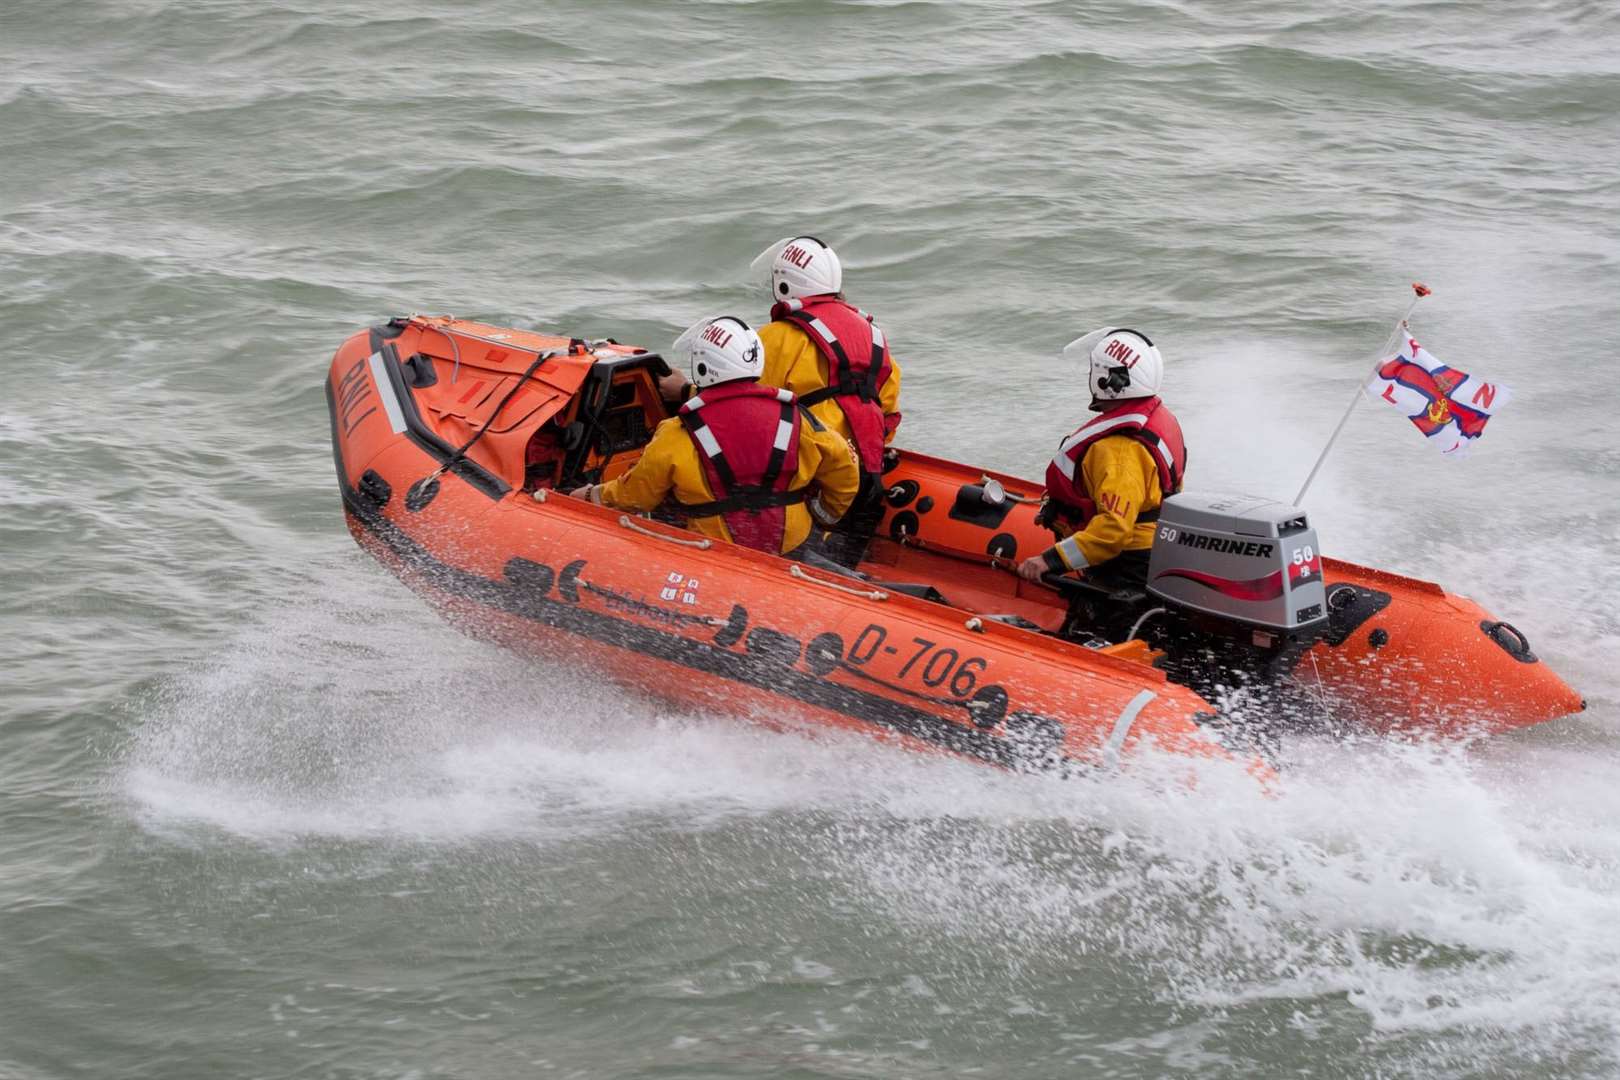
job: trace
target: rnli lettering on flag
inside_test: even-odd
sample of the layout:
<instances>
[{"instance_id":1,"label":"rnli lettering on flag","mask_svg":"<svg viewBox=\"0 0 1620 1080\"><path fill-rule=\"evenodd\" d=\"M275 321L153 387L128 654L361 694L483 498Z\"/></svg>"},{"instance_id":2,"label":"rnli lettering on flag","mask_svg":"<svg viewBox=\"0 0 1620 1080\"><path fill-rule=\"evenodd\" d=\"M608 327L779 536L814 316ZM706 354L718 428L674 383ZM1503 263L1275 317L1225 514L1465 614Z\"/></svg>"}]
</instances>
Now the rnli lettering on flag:
<instances>
[{"instance_id":1,"label":"rnli lettering on flag","mask_svg":"<svg viewBox=\"0 0 1620 1080\"><path fill-rule=\"evenodd\" d=\"M1510 399L1511 392L1504 384L1487 382L1442 364L1410 336L1404 334L1398 353L1380 362L1366 389L1368 395L1398 407L1437 449L1451 457L1464 457L1473 441L1481 437L1489 417Z\"/></svg>"}]
</instances>

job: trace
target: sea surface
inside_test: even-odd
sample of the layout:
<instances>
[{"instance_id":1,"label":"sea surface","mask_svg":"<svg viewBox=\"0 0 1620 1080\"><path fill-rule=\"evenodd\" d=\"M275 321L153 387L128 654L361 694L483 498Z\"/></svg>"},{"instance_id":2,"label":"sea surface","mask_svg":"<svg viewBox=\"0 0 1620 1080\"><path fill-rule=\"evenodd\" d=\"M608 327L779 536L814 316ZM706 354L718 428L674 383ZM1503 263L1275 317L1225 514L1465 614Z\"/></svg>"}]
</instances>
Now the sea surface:
<instances>
[{"instance_id":1,"label":"sea surface","mask_svg":"<svg viewBox=\"0 0 1620 1080\"><path fill-rule=\"evenodd\" d=\"M0 1078L317 1078L1503 1077L1620 1075L1620 449L1620 8L1608 0L939 2L0 0ZM357 549L342 526L321 383L343 337L394 313L437 312L662 346L700 315L766 316L746 265L769 242L800 231L842 252L851 299L880 317L904 369L902 445L1031 476L1083 415L1084 393L1058 348L1104 322L1142 328L1167 357L1167 396L1189 432L1192 485L1292 497L1418 279L1433 287L1411 325L1431 352L1517 391L1468 461L1442 460L1393 410L1365 401L1306 499L1328 553L1443 582L1510 619L1591 703L1585 714L1488 743L1289 742L1274 798L1243 784L1165 785L1148 768L1090 782L1013 775L850 737L782 734L646 701L569 662L531 663L459 636Z\"/></svg>"}]
</instances>

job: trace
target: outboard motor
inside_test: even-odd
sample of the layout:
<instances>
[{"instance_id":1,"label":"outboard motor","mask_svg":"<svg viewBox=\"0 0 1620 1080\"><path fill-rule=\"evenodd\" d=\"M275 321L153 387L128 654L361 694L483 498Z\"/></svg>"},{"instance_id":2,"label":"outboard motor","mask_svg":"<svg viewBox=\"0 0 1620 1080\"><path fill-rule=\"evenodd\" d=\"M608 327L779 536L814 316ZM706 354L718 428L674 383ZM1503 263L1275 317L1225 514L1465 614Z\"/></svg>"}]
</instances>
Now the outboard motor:
<instances>
[{"instance_id":1,"label":"outboard motor","mask_svg":"<svg viewBox=\"0 0 1620 1080\"><path fill-rule=\"evenodd\" d=\"M1328 626L1320 546L1304 510L1275 500L1243 495L1180 494L1167 498L1161 508L1148 573L1148 591L1169 613L1162 631L1175 641L1170 651L1193 683L1208 681L1211 667L1268 680L1285 673Z\"/></svg>"}]
</instances>

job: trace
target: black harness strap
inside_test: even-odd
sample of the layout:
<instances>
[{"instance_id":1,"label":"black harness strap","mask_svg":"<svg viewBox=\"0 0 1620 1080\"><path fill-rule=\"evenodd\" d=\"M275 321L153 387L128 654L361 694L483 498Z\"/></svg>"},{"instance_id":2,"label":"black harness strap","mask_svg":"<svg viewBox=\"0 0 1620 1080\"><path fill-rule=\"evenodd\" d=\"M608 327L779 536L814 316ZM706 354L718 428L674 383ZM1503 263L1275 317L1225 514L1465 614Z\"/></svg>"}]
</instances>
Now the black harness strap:
<instances>
[{"instance_id":1,"label":"black harness strap","mask_svg":"<svg viewBox=\"0 0 1620 1080\"><path fill-rule=\"evenodd\" d=\"M699 442L699 453L713 465L728 493L724 498L701 504L670 503L671 507L691 517L704 517L740 511L756 511L802 503L807 498L805 489L778 492L773 490L785 464L788 447L774 447L758 485L740 485L723 451L712 456L705 454ZM697 411L679 413L680 419L697 443L697 429L707 426ZM785 401L780 406L779 423L792 426L798 401Z\"/></svg>"},{"instance_id":2,"label":"black harness strap","mask_svg":"<svg viewBox=\"0 0 1620 1080\"><path fill-rule=\"evenodd\" d=\"M699 453L712 463L728 491L734 490L737 486L735 475L724 455L723 451L711 457L704 452L697 436L699 429L708 427L696 411L684 411L678 414L682 422L695 442L698 442Z\"/></svg>"},{"instance_id":3,"label":"black harness strap","mask_svg":"<svg viewBox=\"0 0 1620 1080\"><path fill-rule=\"evenodd\" d=\"M786 459L787 447L778 447L774 445L765 471L757 487L762 490L769 491L774 488ZM787 425L791 430L794 420L795 402L782 402L780 410L779 425Z\"/></svg>"},{"instance_id":4,"label":"black harness strap","mask_svg":"<svg viewBox=\"0 0 1620 1080\"><path fill-rule=\"evenodd\" d=\"M884 358L884 346L881 342L874 327L872 358L867 371L861 396L864 401L878 401L877 386L877 380Z\"/></svg>"},{"instance_id":5,"label":"black harness strap","mask_svg":"<svg viewBox=\"0 0 1620 1080\"><path fill-rule=\"evenodd\" d=\"M841 341L834 336L829 343L834 353L829 373L829 385L799 396L799 403L809 407L838 396L854 396L863 401L877 401L876 382L883 359L883 348L874 332L871 363L863 378L858 382L851 378L849 360ZM819 336L811 328L812 318L801 311L787 313L785 318L799 326L815 341Z\"/></svg>"},{"instance_id":6,"label":"black harness strap","mask_svg":"<svg viewBox=\"0 0 1620 1080\"><path fill-rule=\"evenodd\" d=\"M743 511L757 511L803 503L808 496L805 488L781 492L753 490L733 493L722 499L700 504L670 503L671 508L689 517L705 517Z\"/></svg>"}]
</instances>

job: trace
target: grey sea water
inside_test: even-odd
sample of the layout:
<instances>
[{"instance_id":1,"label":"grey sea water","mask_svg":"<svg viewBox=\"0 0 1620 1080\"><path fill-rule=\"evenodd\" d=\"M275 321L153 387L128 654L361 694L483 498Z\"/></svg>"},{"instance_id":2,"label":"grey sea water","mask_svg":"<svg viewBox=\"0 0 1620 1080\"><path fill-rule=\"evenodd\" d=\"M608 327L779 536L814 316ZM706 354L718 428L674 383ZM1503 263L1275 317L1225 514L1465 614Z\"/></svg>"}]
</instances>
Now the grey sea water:
<instances>
[{"instance_id":1,"label":"grey sea water","mask_svg":"<svg viewBox=\"0 0 1620 1080\"><path fill-rule=\"evenodd\" d=\"M1620 483L1614 417L1620 383L1620 9L1603 2L684 2L4 0L0 18L0 1077L90 1077L1612 1076L1620 1072ZM1241 782L1166 787L1146 772L1067 784L656 707L569 666L528 664L457 636L358 551L342 528L321 384L341 337L386 315L422 309L661 345L700 314L765 314L744 273L756 250L796 230L839 246L852 299L879 315L905 367L903 445L1032 475L1082 410L1059 346L1103 321L1141 327L1162 345L1197 484L1290 497L1416 279L1434 287L1413 328L1447 362L1512 383L1518 395L1468 462L1440 461L1400 418L1363 404L1308 500L1329 553L1435 579L1510 618L1592 703L1583 716L1473 747L1294 743L1274 799Z\"/></svg>"}]
</instances>

